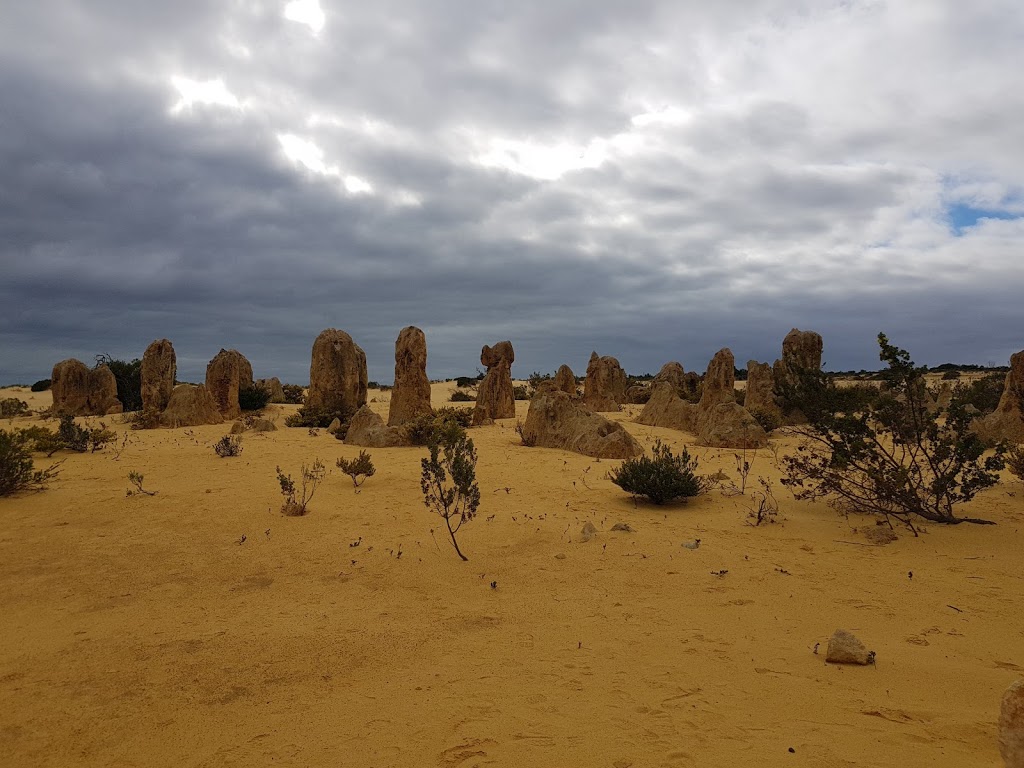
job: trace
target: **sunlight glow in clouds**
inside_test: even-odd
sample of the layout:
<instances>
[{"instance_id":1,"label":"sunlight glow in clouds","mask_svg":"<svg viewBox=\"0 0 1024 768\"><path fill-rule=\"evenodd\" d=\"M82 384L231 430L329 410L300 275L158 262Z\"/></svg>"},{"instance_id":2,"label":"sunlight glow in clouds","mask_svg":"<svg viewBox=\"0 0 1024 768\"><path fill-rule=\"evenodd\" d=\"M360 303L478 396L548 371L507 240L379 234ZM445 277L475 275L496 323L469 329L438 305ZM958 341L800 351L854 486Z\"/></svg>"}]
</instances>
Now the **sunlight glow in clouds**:
<instances>
[{"instance_id":1,"label":"sunlight glow in clouds","mask_svg":"<svg viewBox=\"0 0 1024 768\"><path fill-rule=\"evenodd\" d=\"M317 174L338 179L346 192L353 195L362 194L372 194L374 190L371 184L360 177L350 174L343 174L337 166L329 166L324 162L324 151L313 142L291 134L279 134L277 138L285 155L294 162Z\"/></svg>"},{"instance_id":2,"label":"sunlight glow in clouds","mask_svg":"<svg viewBox=\"0 0 1024 768\"><path fill-rule=\"evenodd\" d=\"M288 20L307 25L314 34L318 34L323 29L325 22L325 15L319 4L318 0L291 0L284 9L284 17Z\"/></svg>"},{"instance_id":3,"label":"sunlight glow in clouds","mask_svg":"<svg viewBox=\"0 0 1024 768\"><path fill-rule=\"evenodd\" d=\"M230 92L220 78L206 81L200 81L177 76L171 78L173 85L181 97L171 111L176 114L186 109L190 109L196 104L221 106L236 109L241 109L242 105L234 94Z\"/></svg>"}]
</instances>

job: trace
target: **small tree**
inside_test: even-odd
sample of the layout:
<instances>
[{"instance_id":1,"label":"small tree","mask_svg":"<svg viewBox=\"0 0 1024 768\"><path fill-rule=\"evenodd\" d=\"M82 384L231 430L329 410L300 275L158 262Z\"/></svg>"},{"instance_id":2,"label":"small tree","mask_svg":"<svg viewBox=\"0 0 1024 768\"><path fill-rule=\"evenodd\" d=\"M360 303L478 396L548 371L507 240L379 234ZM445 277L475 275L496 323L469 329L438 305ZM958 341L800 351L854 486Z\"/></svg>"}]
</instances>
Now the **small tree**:
<instances>
[{"instance_id":1,"label":"small tree","mask_svg":"<svg viewBox=\"0 0 1024 768\"><path fill-rule=\"evenodd\" d=\"M326 475L326 467L318 457L310 467L303 463L300 472L300 483L298 487L290 475L285 475L280 467L276 467L277 477L284 500L281 512L287 516L302 516L306 514L308 505L312 499L317 488Z\"/></svg>"},{"instance_id":2,"label":"small tree","mask_svg":"<svg viewBox=\"0 0 1024 768\"><path fill-rule=\"evenodd\" d=\"M429 445L430 457L422 459L421 489L424 495L425 505L439 514L445 521L456 552L463 561L469 560L459 548L456 536L462 525L475 517L482 496L475 478L477 455L473 442L461 426L453 422L446 422L443 428L435 432Z\"/></svg>"},{"instance_id":3,"label":"small tree","mask_svg":"<svg viewBox=\"0 0 1024 768\"><path fill-rule=\"evenodd\" d=\"M955 517L953 506L971 500L978 492L997 483L997 471L1003 467L1002 448L984 458L984 445L969 429L970 418L963 399L955 396L948 410L930 411L923 375L928 369L915 367L907 352L894 346L879 333L880 359L889 366L882 374L887 386L874 401L848 404L829 379L813 372L803 372L799 388L809 396L802 408L810 423L798 429L805 439L796 455L784 458L785 483L798 499L824 498L849 511L873 513L902 522L914 531L913 520L918 517L937 523L952 524L966 522L990 524L987 520Z\"/></svg>"},{"instance_id":4,"label":"small tree","mask_svg":"<svg viewBox=\"0 0 1024 768\"><path fill-rule=\"evenodd\" d=\"M372 462L371 457L366 451L361 450L357 458L353 459L338 458L335 465L344 473L350 476L353 482L354 488L358 488L366 479L374 475L376 470Z\"/></svg>"},{"instance_id":5,"label":"small tree","mask_svg":"<svg viewBox=\"0 0 1024 768\"><path fill-rule=\"evenodd\" d=\"M684 448L681 454L675 456L668 445L656 439L651 458L645 455L623 461L619 467L609 473L609 480L635 497L641 496L658 505L684 498L695 497L708 489L708 480L696 475L697 460Z\"/></svg>"}]
</instances>

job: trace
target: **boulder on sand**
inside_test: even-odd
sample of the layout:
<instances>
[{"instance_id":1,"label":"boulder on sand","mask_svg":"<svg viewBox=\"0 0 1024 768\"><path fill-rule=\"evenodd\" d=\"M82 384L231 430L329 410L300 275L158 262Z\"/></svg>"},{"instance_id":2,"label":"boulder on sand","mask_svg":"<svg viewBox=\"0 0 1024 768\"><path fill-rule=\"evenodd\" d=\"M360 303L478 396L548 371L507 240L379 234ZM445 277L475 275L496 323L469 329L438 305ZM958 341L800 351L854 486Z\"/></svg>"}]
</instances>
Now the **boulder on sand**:
<instances>
[{"instance_id":1,"label":"boulder on sand","mask_svg":"<svg viewBox=\"0 0 1024 768\"><path fill-rule=\"evenodd\" d=\"M224 419L213 397L204 385L179 384L173 390L167 406L160 417L161 426L173 428L223 423Z\"/></svg>"},{"instance_id":2,"label":"boulder on sand","mask_svg":"<svg viewBox=\"0 0 1024 768\"><path fill-rule=\"evenodd\" d=\"M523 443L540 447L559 448L598 458L620 459L633 457L643 453L642 447L621 425L598 414L581 405L565 392L551 388L546 388L535 395L531 402L523 429Z\"/></svg>"}]
</instances>

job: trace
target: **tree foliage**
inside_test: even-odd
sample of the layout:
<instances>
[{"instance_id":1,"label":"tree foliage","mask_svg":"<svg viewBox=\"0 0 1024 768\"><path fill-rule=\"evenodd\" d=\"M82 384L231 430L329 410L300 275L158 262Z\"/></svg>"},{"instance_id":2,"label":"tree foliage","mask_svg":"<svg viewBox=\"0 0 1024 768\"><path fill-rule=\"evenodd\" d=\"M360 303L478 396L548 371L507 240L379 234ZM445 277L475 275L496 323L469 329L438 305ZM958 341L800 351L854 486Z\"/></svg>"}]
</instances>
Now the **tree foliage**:
<instances>
[{"instance_id":1,"label":"tree foliage","mask_svg":"<svg viewBox=\"0 0 1024 768\"><path fill-rule=\"evenodd\" d=\"M435 431L429 445L430 456L421 460L421 489L423 493L425 506L440 515L445 520L455 551L464 562L468 560L459 547L456 535L463 525L475 517L481 498L475 474L477 455L473 442L459 424L448 421Z\"/></svg>"}]
</instances>

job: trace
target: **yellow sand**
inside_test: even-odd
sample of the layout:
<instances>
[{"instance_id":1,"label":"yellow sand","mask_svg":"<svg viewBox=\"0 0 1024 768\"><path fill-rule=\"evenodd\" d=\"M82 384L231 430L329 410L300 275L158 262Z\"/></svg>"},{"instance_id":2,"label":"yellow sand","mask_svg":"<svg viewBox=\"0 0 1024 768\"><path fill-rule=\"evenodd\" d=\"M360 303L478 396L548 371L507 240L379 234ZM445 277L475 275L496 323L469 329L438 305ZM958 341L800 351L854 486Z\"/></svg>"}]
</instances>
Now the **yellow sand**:
<instances>
[{"instance_id":1,"label":"yellow sand","mask_svg":"<svg viewBox=\"0 0 1024 768\"><path fill-rule=\"evenodd\" d=\"M419 487L420 448L370 450L378 472L357 493L333 463L360 450L300 428L244 437L241 457L221 460L210 448L227 426L133 432L124 451L64 456L60 476L46 492L0 500L0 763L5 766L852 766L997 766L996 722L1001 692L1024 671L1023 484L1009 476L962 511L999 522L996 526L929 527L926 534L875 547L863 534L875 521L843 518L827 506L795 502L779 484L776 459L769 450L754 456L748 492L758 476L773 480L785 521L757 529L744 524L749 498L716 491L682 506L637 505L604 476L614 462L519 445L512 420L470 431L479 451L480 513L459 535L469 563L457 559L441 520L424 507ZM275 466L294 474L318 456L332 469L305 518L282 518ZM854 631L877 655L877 667L827 667L823 657L827 637L839 626ZM679 448L693 439L681 433L632 424L633 408L617 417L647 446L658 436ZM738 482L733 451L695 448L704 472L723 470ZM154 497L126 496L128 471L141 472ZM50 395L4 390L42 408ZM596 539L581 544L578 534L588 520L600 530ZM444 404L452 384L434 386L435 406ZM279 424L296 406L272 407ZM376 408L385 415L387 394L373 393ZM629 522L635 533L611 532L617 522ZM775 441L783 453L796 445L791 438ZM699 550L680 546L699 537Z\"/></svg>"}]
</instances>

